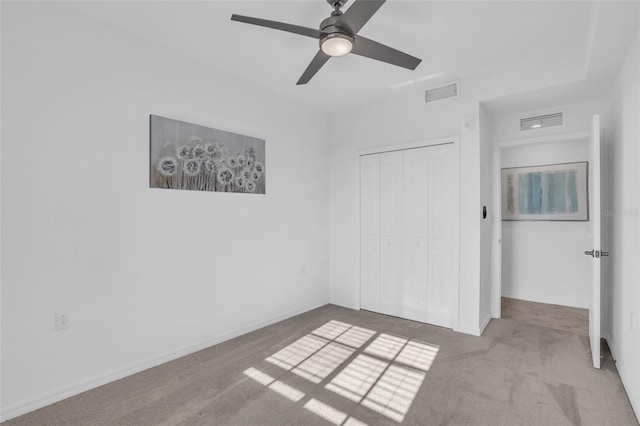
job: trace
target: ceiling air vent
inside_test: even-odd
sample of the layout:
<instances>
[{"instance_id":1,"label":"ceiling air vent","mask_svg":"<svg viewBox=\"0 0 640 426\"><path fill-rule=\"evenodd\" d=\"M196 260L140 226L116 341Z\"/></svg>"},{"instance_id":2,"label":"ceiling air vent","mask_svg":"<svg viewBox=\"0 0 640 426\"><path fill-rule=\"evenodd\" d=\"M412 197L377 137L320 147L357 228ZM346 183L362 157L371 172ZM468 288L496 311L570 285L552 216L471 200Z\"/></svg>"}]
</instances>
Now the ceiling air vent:
<instances>
[{"instance_id":1,"label":"ceiling air vent","mask_svg":"<svg viewBox=\"0 0 640 426\"><path fill-rule=\"evenodd\" d=\"M452 83L448 83L444 85L429 89L425 91L425 102L429 103L441 100L448 99L459 98L459 82L457 81Z\"/></svg>"},{"instance_id":2,"label":"ceiling air vent","mask_svg":"<svg viewBox=\"0 0 640 426\"><path fill-rule=\"evenodd\" d=\"M520 127L521 131L531 130L536 129L557 126L562 126L564 122L563 112L556 113L525 118L520 119Z\"/></svg>"}]
</instances>

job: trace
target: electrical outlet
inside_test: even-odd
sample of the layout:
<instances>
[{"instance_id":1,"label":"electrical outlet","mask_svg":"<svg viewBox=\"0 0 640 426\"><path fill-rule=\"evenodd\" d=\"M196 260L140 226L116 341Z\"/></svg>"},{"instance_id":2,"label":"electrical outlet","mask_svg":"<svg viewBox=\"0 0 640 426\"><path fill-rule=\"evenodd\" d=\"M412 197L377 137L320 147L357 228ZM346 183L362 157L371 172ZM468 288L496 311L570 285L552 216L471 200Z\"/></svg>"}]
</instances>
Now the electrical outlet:
<instances>
[{"instance_id":1,"label":"electrical outlet","mask_svg":"<svg viewBox=\"0 0 640 426\"><path fill-rule=\"evenodd\" d=\"M301 276L306 276L306 266L302 265L304 266L301 266L300 270Z\"/></svg>"},{"instance_id":2,"label":"electrical outlet","mask_svg":"<svg viewBox=\"0 0 640 426\"><path fill-rule=\"evenodd\" d=\"M69 328L69 317L68 313L56 313L55 316L55 328L57 331Z\"/></svg>"}]
</instances>

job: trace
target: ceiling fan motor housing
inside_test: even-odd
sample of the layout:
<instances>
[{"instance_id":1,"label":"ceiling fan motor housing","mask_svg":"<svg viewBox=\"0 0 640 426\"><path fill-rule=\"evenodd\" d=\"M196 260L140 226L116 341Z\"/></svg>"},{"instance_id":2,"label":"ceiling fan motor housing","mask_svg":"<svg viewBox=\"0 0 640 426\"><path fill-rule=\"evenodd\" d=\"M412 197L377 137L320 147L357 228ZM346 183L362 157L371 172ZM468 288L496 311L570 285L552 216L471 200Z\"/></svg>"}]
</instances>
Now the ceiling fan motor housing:
<instances>
[{"instance_id":1,"label":"ceiling fan motor housing","mask_svg":"<svg viewBox=\"0 0 640 426\"><path fill-rule=\"evenodd\" d=\"M348 40L353 44L355 40L354 35L348 30L339 26L339 22L342 15L341 14L337 15L333 15L327 18L328 19L323 20L320 26L320 30L322 34L319 41L320 46L322 46L323 42L329 39L337 37L344 38Z\"/></svg>"}]
</instances>

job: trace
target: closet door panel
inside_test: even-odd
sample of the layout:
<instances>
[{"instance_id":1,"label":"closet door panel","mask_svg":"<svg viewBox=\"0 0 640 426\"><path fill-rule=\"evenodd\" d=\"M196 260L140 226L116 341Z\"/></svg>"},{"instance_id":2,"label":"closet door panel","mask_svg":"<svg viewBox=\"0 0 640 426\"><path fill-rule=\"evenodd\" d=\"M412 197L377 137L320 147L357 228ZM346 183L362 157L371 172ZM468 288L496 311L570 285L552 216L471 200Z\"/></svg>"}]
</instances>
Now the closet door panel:
<instances>
[{"instance_id":1,"label":"closet door panel","mask_svg":"<svg viewBox=\"0 0 640 426\"><path fill-rule=\"evenodd\" d=\"M363 156L360 159L360 207L361 211L360 236L360 247L361 259L360 263L361 297L361 308L378 312L379 306L380 280L380 161L380 154Z\"/></svg>"},{"instance_id":2,"label":"closet door panel","mask_svg":"<svg viewBox=\"0 0 640 426\"><path fill-rule=\"evenodd\" d=\"M402 287L403 295L403 301L402 305L403 317L419 321L424 321L424 314L427 304L427 289L426 285L428 273L427 255L428 251L427 242L427 161L427 156L424 148L403 151L404 221L403 244L404 261L403 270L404 274Z\"/></svg>"},{"instance_id":3,"label":"closet door panel","mask_svg":"<svg viewBox=\"0 0 640 426\"><path fill-rule=\"evenodd\" d=\"M450 209L453 204L454 189L452 172L453 150L453 145L443 145L429 148L427 152L427 189L428 199L426 211L428 247L427 260L428 266L427 295L424 321L429 323L447 327L452 327L452 303L451 296L454 283L453 264L453 226Z\"/></svg>"},{"instance_id":4,"label":"closet door panel","mask_svg":"<svg viewBox=\"0 0 640 426\"><path fill-rule=\"evenodd\" d=\"M400 296L403 264L402 255L402 229L403 219L402 215L403 205L402 183L403 179L402 173L403 163L402 152L389 152L380 155L380 205L381 209L380 220L380 289L379 312L391 315L401 315L400 305L402 301Z\"/></svg>"}]
</instances>

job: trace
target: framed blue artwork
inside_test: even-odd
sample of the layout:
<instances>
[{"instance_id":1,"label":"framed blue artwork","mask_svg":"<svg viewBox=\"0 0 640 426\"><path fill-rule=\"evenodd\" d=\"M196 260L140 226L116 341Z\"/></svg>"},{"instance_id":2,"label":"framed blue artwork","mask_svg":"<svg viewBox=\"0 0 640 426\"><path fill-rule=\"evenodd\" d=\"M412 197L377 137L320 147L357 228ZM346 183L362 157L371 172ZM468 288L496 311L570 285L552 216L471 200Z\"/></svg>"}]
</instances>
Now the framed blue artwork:
<instances>
[{"instance_id":1,"label":"framed blue artwork","mask_svg":"<svg viewBox=\"0 0 640 426\"><path fill-rule=\"evenodd\" d=\"M511 168L502 168L501 173L502 220L519 221L588 221L588 162L576 162L538 166Z\"/></svg>"}]
</instances>

